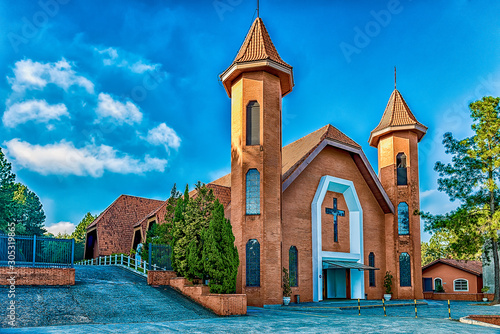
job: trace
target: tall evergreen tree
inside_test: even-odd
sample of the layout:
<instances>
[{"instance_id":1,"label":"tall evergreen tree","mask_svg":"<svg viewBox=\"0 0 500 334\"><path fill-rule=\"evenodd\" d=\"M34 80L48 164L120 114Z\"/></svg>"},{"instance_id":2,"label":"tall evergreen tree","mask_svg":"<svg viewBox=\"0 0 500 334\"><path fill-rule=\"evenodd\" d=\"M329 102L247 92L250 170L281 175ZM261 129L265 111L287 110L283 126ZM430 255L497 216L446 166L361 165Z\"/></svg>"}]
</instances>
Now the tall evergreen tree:
<instances>
[{"instance_id":1,"label":"tall evergreen tree","mask_svg":"<svg viewBox=\"0 0 500 334\"><path fill-rule=\"evenodd\" d=\"M447 164L437 162L434 169L439 172L439 190L446 192L452 201L459 200L461 205L455 210L445 215L433 216L427 213L422 215L428 220L427 230L437 231L448 231L457 236L450 244L450 248L458 255L465 254L474 255L483 247L486 261L493 260L494 274L494 285L495 295L493 303L500 303L500 269L498 247L500 219L499 201L500 197L498 184L500 179L500 98L483 97L482 100L471 103L469 107L473 121L472 129L475 134L471 137L460 140L455 139L451 133L445 133L443 142L447 153L452 155L452 162Z\"/></svg>"},{"instance_id":2,"label":"tall evergreen tree","mask_svg":"<svg viewBox=\"0 0 500 334\"><path fill-rule=\"evenodd\" d=\"M204 271L206 275L210 280L209 284L211 293L234 293L236 290L236 282L239 260L237 248L234 244L235 238L232 231L232 227L229 221L224 218L224 206L216 200L211 221L208 228L204 230L202 234L204 239L202 256L204 261Z\"/></svg>"},{"instance_id":3,"label":"tall evergreen tree","mask_svg":"<svg viewBox=\"0 0 500 334\"><path fill-rule=\"evenodd\" d=\"M14 197L15 183L15 175L12 171L11 164L7 160L0 147L0 232L7 233L9 224L12 220L13 216L13 212L15 205L13 198Z\"/></svg>"},{"instance_id":4,"label":"tall evergreen tree","mask_svg":"<svg viewBox=\"0 0 500 334\"><path fill-rule=\"evenodd\" d=\"M172 226L169 233L172 244L172 266L175 272L180 276L186 276L187 270L187 250L190 241L187 236L185 216L186 207L189 202L189 186L186 185L184 196L177 199L174 216L172 222Z\"/></svg>"}]
</instances>

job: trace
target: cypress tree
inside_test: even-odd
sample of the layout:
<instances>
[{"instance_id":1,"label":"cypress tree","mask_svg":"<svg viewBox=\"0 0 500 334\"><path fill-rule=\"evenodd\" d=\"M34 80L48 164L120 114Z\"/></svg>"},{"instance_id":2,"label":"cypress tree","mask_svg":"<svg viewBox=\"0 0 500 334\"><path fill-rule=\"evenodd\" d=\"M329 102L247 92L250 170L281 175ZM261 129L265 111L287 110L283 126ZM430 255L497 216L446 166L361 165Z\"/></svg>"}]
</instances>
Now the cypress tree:
<instances>
[{"instance_id":1,"label":"cypress tree","mask_svg":"<svg viewBox=\"0 0 500 334\"><path fill-rule=\"evenodd\" d=\"M237 249L234 244L235 240L229 220L224 218L224 206L216 200L211 221L208 228L204 230L202 234L204 240L203 249L204 269L205 273L210 280L209 284L211 293L234 293L236 290L236 279L239 262Z\"/></svg>"},{"instance_id":2,"label":"cypress tree","mask_svg":"<svg viewBox=\"0 0 500 334\"><path fill-rule=\"evenodd\" d=\"M187 184L186 186L183 198L178 198L170 231L172 244L172 266L175 272L180 276L185 276L187 271L187 248L189 244L189 241L186 236L186 223L185 218L186 206L189 201L189 187Z\"/></svg>"}]
</instances>

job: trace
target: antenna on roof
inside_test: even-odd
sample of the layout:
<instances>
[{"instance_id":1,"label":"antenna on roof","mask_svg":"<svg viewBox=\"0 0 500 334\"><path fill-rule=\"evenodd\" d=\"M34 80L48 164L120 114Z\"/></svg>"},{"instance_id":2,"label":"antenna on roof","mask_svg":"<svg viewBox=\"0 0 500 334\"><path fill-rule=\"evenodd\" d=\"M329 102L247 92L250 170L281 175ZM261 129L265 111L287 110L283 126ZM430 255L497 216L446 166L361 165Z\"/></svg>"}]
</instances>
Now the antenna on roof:
<instances>
[{"instance_id":1,"label":"antenna on roof","mask_svg":"<svg viewBox=\"0 0 500 334\"><path fill-rule=\"evenodd\" d=\"M396 66L394 66L394 88L396 91L396 82L397 84L396 77Z\"/></svg>"},{"instance_id":2,"label":"antenna on roof","mask_svg":"<svg viewBox=\"0 0 500 334\"><path fill-rule=\"evenodd\" d=\"M259 4L259 0L257 0L257 17L260 17Z\"/></svg>"}]
</instances>

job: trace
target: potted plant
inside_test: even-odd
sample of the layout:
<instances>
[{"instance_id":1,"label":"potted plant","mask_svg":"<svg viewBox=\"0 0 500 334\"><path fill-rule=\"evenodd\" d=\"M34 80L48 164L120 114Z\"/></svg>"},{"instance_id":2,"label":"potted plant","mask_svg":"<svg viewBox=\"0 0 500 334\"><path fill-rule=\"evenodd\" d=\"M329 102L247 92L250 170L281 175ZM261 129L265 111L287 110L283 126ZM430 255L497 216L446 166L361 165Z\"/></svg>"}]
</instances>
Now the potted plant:
<instances>
[{"instance_id":1,"label":"potted plant","mask_svg":"<svg viewBox=\"0 0 500 334\"><path fill-rule=\"evenodd\" d=\"M481 289L481 290L483 293L484 294L486 294L490 289L490 287L488 286L486 286ZM488 298L484 295L483 296L483 301L486 302L488 301Z\"/></svg>"},{"instance_id":2,"label":"potted plant","mask_svg":"<svg viewBox=\"0 0 500 334\"><path fill-rule=\"evenodd\" d=\"M444 287L440 284L436 285L436 287L435 292L438 293L443 293L445 292Z\"/></svg>"},{"instance_id":3,"label":"potted plant","mask_svg":"<svg viewBox=\"0 0 500 334\"><path fill-rule=\"evenodd\" d=\"M392 293L392 284L393 276L390 271L386 271L386 273L384 277L384 281L383 286L384 284L385 290L384 298L387 302L388 301L391 299Z\"/></svg>"},{"instance_id":4,"label":"potted plant","mask_svg":"<svg viewBox=\"0 0 500 334\"><path fill-rule=\"evenodd\" d=\"M292 292L291 290L289 276L288 270L285 268L283 268L283 281L282 285L283 289L283 304L285 305L289 305L291 297Z\"/></svg>"}]
</instances>

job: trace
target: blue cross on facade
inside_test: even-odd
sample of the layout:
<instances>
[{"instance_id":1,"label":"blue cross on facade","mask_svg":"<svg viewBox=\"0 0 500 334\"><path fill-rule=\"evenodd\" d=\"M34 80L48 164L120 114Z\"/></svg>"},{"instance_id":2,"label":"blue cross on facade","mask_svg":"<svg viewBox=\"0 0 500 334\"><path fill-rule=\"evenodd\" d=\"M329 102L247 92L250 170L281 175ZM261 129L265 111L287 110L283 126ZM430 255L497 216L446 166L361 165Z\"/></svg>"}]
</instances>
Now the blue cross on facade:
<instances>
[{"instance_id":1,"label":"blue cross on facade","mask_svg":"<svg viewBox=\"0 0 500 334\"><path fill-rule=\"evenodd\" d=\"M345 211L337 209L337 198L333 198L333 209L331 208L327 208L325 209L326 213L334 216L334 242L338 242L338 218L336 217L340 216L344 217L345 215Z\"/></svg>"}]
</instances>

